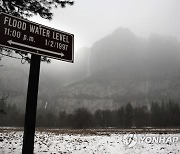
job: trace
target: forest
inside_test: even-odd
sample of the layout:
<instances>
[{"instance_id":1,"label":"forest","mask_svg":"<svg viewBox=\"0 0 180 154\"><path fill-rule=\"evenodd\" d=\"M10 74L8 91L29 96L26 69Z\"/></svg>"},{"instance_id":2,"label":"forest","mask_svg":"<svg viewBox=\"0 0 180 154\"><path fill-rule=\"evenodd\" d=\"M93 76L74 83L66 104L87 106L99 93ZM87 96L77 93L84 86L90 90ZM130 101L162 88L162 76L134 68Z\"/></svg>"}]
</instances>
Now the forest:
<instances>
[{"instance_id":1,"label":"forest","mask_svg":"<svg viewBox=\"0 0 180 154\"><path fill-rule=\"evenodd\" d=\"M147 106L140 106L134 107L130 102L116 110L97 110L93 113L86 108L79 108L75 109L72 113L68 113L65 111L61 111L57 114L54 113L53 110L47 109L41 109L43 108L37 110L36 121L36 127L53 128L64 128L75 129L98 128L141 128L150 127L167 128L180 126L180 108L178 104L171 100L165 102L164 101L160 102L152 102L149 107ZM0 105L1 105L0 120L0 127L23 127L24 123L24 113L15 106L17 105L11 105L6 103L6 100L1 100Z\"/></svg>"}]
</instances>

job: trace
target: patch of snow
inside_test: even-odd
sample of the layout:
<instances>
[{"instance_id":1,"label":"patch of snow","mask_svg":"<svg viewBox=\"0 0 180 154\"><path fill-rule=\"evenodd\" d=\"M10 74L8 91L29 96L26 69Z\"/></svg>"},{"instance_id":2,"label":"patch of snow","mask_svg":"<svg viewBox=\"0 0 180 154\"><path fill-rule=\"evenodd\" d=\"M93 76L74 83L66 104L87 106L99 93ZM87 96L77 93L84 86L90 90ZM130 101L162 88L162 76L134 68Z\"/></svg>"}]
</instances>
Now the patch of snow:
<instances>
[{"instance_id":1,"label":"patch of snow","mask_svg":"<svg viewBox=\"0 0 180 154\"><path fill-rule=\"evenodd\" d=\"M42 132L38 131L35 135L34 152L36 154L51 154L64 153L71 154L69 153L76 154L106 154L104 153L111 154L149 154L149 153L153 154L176 153L180 153L180 134L136 134L136 138L140 140L136 144L131 147L124 144L123 139L124 134L118 133L113 133L109 135L95 135L71 134L59 134L51 132ZM20 154L22 149L23 131L9 130L8 131L0 132L0 154ZM161 136L167 139L169 137L171 138L176 137L176 142L171 142L155 143L149 142L148 138L155 137L161 137ZM143 137L146 137L146 140L142 140ZM140 141L141 138L141 143Z\"/></svg>"}]
</instances>

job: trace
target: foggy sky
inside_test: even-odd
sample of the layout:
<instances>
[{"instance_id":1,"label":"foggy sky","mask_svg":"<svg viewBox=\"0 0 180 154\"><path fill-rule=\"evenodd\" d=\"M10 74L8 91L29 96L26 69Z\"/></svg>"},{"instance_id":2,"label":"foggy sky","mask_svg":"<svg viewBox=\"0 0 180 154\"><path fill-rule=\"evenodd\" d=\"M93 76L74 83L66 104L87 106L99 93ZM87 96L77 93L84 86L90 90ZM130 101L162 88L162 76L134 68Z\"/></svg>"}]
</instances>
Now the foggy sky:
<instances>
[{"instance_id":1,"label":"foggy sky","mask_svg":"<svg viewBox=\"0 0 180 154\"><path fill-rule=\"evenodd\" d=\"M134 33L139 36L144 37L149 37L150 33L155 33L174 36L180 40L180 20L179 16L180 12L180 0L111 0L74 0L75 4L72 6L68 6L64 9L59 8L57 9L53 9L54 16L51 21L44 20L39 17L34 17L30 19L38 23L51 27L74 34L75 36L75 50L76 50L84 46L90 47L99 39L113 32L118 27L128 28Z\"/></svg>"}]
</instances>

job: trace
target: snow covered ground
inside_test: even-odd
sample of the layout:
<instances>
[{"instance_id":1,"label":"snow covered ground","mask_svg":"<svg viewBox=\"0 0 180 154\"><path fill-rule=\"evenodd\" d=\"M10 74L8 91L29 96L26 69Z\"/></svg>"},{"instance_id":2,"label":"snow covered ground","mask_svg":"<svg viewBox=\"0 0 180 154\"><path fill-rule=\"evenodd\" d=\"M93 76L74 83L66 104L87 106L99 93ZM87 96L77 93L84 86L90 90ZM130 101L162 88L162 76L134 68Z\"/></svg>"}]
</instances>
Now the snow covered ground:
<instances>
[{"instance_id":1,"label":"snow covered ground","mask_svg":"<svg viewBox=\"0 0 180 154\"><path fill-rule=\"evenodd\" d=\"M108 132L94 133L70 133L68 132L58 133L58 131L37 131L35 137L35 146L34 150L35 154L60 154L58 153L68 154L72 153L75 154L106 154L104 153L111 154L150 154L180 154L180 133L167 134L157 133L158 134L146 133L140 133L136 134L131 132L129 133L112 132L106 133ZM10 129L2 130L1 128L0 135L0 154L21 154L23 135L23 130Z\"/></svg>"}]
</instances>

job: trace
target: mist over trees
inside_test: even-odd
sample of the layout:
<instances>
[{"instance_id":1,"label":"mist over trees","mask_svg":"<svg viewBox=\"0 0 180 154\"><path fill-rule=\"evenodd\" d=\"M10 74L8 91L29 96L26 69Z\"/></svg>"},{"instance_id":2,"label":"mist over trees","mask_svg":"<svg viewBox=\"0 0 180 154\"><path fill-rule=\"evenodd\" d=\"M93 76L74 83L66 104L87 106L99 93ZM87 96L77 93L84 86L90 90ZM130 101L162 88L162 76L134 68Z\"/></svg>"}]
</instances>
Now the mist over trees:
<instances>
[{"instance_id":1,"label":"mist over trees","mask_svg":"<svg viewBox=\"0 0 180 154\"><path fill-rule=\"evenodd\" d=\"M126 105L115 110L97 110L93 113L86 108L79 108L75 109L72 113L68 113L65 111L60 111L58 114L54 113L53 109L49 110L43 109L38 109L37 114L36 127L57 128L71 128L75 129L98 128L144 128L148 127L159 128L172 128L180 126L180 109L179 105L171 100L167 102L162 101L161 103L157 102L151 102L150 106L145 106L133 107L129 101ZM5 126L22 127L23 125L24 114L17 108L15 104L13 105L8 105L4 103L3 109L8 112L5 114L0 116L0 126Z\"/></svg>"},{"instance_id":2,"label":"mist over trees","mask_svg":"<svg viewBox=\"0 0 180 154\"><path fill-rule=\"evenodd\" d=\"M24 125L24 114L19 110L15 104L11 105L12 104L7 104L5 99L1 100L0 101L0 108L2 112L0 114L0 126L5 126L10 127L8 126L15 127L20 127Z\"/></svg>"}]
</instances>

